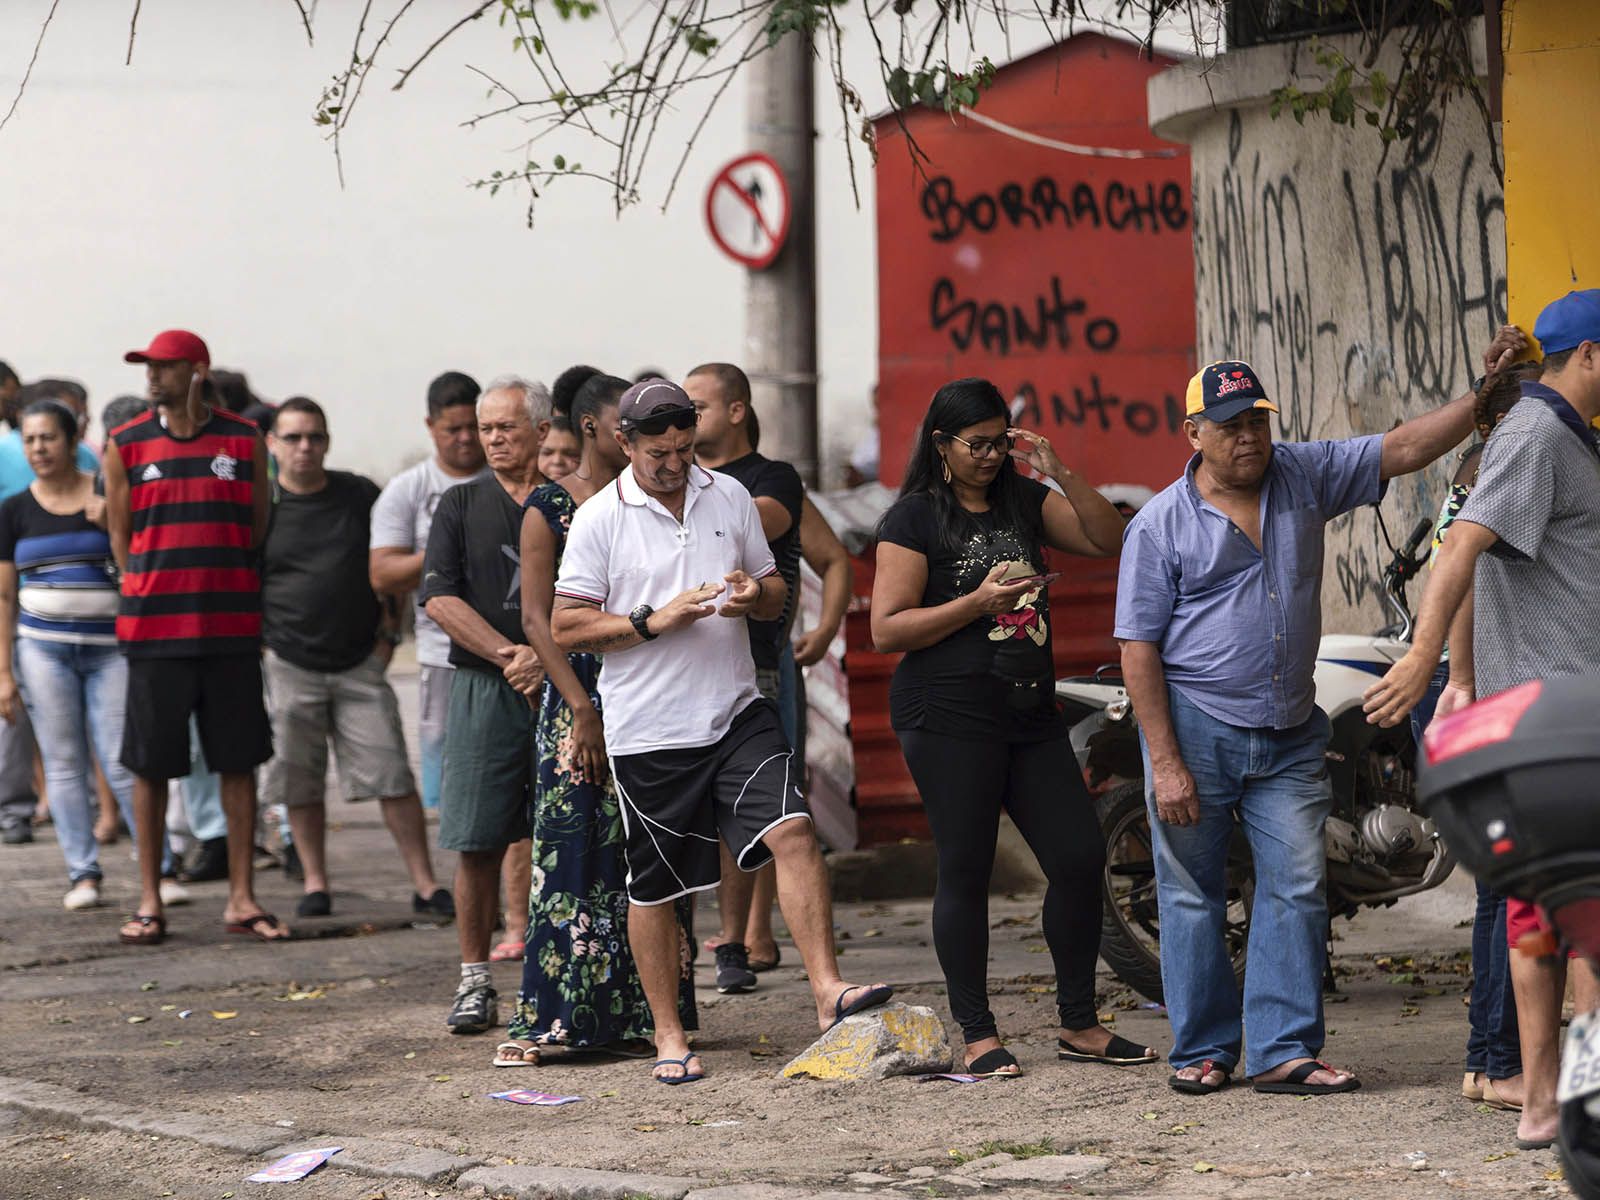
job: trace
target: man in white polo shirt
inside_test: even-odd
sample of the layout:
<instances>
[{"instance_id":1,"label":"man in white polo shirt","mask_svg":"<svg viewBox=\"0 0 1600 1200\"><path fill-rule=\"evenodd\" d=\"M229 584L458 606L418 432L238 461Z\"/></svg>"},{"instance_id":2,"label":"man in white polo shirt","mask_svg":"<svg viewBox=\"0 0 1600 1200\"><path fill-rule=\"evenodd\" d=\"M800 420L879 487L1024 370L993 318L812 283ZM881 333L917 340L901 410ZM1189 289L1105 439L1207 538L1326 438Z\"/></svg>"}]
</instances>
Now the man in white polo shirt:
<instances>
[{"instance_id":1,"label":"man in white polo shirt","mask_svg":"<svg viewBox=\"0 0 1600 1200\"><path fill-rule=\"evenodd\" d=\"M604 654L599 682L606 738L627 838L630 943L656 1023L656 1080L673 1085L705 1076L677 1018L678 926L671 900L718 885L720 833L744 872L775 860L784 915L809 975L821 1029L891 998L887 985L850 985L840 978L834 952L828 879L775 705L760 697L744 618L772 619L781 612L786 594L749 493L735 480L700 469L693 461L695 408L684 390L669 381L652 378L629 389L619 401L619 436L631 467L579 509L572 522L556 586L552 632L566 651Z\"/></svg>"}]
</instances>

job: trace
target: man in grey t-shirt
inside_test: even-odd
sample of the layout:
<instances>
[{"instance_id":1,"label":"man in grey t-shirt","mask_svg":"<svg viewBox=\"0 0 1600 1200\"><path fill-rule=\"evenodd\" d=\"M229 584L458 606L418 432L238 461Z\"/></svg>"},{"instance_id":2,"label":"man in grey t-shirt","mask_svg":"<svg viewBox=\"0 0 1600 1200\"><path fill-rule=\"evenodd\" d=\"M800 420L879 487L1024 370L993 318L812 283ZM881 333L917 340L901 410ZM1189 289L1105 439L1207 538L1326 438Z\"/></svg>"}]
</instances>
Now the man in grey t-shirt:
<instances>
[{"instance_id":1,"label":"man in grey t-shirt","mask_svg":"<svg viewBox=\"0 0 1600 1200\"><path fill-rule=\"evenodd\" d=\"M1546 355L1540 379L1522 384L1523 397L1489 437L1474 490L1444 539L1422 600L1411 651L1367 692L1369 721L1394 726L1417 704L1440 657L1448 629L1471 591L1473 636L1451 639L1450 682L1436 716L1533 679L1600 672L1600 457L1590 424L1600 413L1600 289L1572 292L1543 309L1533 331ZM1524 1102L1516 1143L1525 1149L1551 1145L1557 1130L1556 1088L1566 963L1558 957L1511 954L1524 1069ZM1539 925L1533 905L1508 900L1508 935L1513 943ZM1600 991L1589 968L1580 962L1573 973L1578 1011L1595 1009Z\"/></svg>"},{"instance_id":2,"label":"man in grey t-shirt","mask_svg":"<svg viewBox=\"0 0 1600 1200\"><path fill-rule=\"evenodd\" d=\"M481 477L486 471L484 452L479 442L475 404L481 389L471 377L451 370L434 379L428 388L426 424L434 444L435 455L392 477L372 509L369 563L370 582L377 593L401 596L418 590L430 526L440 496L452 486ZM414 617L419 676L419 732L423 803L426 808L438 808L442 752L450 687L449 638L418 604Z\"/></svg>"}]
</instances>

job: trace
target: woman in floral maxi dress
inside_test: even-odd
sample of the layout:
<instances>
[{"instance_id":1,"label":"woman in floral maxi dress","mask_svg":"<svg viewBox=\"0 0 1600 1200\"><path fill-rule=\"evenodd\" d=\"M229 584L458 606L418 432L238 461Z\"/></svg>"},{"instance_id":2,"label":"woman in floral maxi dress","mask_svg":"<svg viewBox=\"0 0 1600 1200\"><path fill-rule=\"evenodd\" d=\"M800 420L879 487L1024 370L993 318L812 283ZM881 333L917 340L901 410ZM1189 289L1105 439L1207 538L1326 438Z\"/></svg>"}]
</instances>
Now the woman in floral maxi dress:
<instances>
[{"instance_id":1,"label":"woman in floral maxi dress","mask_svg":"<svg viewBox=\"0 0 1600 1200\"><path fill-rule=\"evenodd\" d=\"M577 391L570 417L583 446L581 467L561 481L536 488L527 499L521 542L523 617L526 634L547 668L538 727L538 778L532 825L533 862L523 979L507 1040L496 1049L495 1066L536 1065L543 1047L650 1055L653 1022L627 940L626 869L622 820L605 755L597 684L601 659L593 654L562 655L550 633L549 618L559 561L576 507L613 480L628 463L615 438L616 403L628 382L597 373ZM696 1028L688 935L681 936L680 1009L688 1029Z\"/></svg>"}]
</instances>

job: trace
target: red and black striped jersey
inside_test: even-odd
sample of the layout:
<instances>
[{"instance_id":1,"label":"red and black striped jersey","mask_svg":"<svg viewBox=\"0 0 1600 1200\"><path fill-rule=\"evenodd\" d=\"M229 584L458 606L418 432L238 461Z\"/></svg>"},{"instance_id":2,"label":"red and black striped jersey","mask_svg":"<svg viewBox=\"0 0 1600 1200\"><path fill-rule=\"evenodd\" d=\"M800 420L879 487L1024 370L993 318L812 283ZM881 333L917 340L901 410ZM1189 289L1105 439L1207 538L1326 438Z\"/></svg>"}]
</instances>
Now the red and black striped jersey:
<instances>
[{"instance_id":1,"label":"red and black striped jersey","mask_svg":"<svg viewBox=\"0 0 1600 1200\"><path fill-rule=\"evenodd\" d=\"M215 410L197 434L187 439L171 435L154 409L111 432L130 486L131 531L127 567L122 579L117 637L129 657L188 657L258 652L261 634L259 555L253 546L257 432L253 424L224 410Z\"/></svg>"}]
</instances>

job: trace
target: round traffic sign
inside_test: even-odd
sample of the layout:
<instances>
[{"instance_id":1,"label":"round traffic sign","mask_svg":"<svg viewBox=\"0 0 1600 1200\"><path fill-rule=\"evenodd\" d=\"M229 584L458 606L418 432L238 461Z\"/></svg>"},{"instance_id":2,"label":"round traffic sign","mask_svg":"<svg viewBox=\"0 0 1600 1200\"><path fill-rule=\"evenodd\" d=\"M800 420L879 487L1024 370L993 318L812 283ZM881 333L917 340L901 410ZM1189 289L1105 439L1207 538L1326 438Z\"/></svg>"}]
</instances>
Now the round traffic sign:
<instances>
[{"instance_id":1,"label":"round traffic sign","mask_svg":"<svg viewBox=\"0 0 1600 1200\"><path fill-rule=\"evenodd\" d=\"M751 269L760 270L770 266L782 249L789 230L792 210L788 185L778 165L767 154L750 153L724 166L714 177L706 195L706 222L713 241L725 254Z\"/></svg>"}]
</instances>

